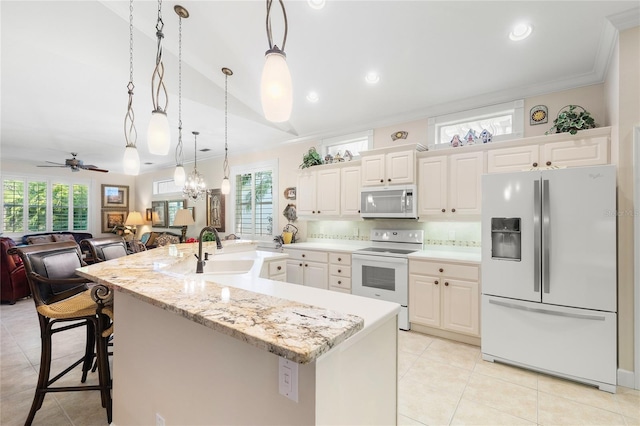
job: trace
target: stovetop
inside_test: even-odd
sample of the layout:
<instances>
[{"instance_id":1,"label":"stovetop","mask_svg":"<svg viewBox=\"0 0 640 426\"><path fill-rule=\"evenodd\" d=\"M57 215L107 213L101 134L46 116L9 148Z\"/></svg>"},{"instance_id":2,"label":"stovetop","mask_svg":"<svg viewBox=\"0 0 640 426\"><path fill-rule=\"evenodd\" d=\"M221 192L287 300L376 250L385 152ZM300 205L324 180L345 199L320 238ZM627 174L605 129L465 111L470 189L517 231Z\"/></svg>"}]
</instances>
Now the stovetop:
<instances>
[{"instance_id":1,"label":"stovetop","mask_svg":"<svg viewBox=\"0 0 640 426\"><path fill-rule=\"evenodd\" d=\"M371 232L371 247L358 250L354 253L378 256L399 257L407 257L408 254L421 250L423 246L424 236L424 231L420 230L401 230L373 229Z\"/></svg>"}]
</instances>

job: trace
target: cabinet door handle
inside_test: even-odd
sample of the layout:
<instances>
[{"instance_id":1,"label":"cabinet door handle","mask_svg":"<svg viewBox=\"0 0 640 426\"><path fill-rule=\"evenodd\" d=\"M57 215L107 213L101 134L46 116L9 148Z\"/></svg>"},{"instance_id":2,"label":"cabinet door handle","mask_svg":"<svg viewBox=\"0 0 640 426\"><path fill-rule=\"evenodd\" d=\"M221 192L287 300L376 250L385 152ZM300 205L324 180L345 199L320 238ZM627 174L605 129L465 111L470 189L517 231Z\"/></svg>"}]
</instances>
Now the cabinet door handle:
<instances>
[{"instance_id":1,"label":"cabinet door handle","mask_svg":"<svg viewBox=\"0 0 640 426\"><path fill-rule=\"evenodd\" d=\"M298 265L301 267L304 265L301 263Z\"/></svg>"},{"instance_id":2,"label":"cabinet door handle","mask_svg":"<svg viewBox=\"0 0 640 426\"><path fill-rule=\"evenodd\" d=\"M445 282L445 286L448 286L450 284L447 282Z\"/></svg>"},{"instance_id":3,"label":"cabinet door handle","mask_svg":"<svg viewBox=\"0 0 640 426\"><path fill-rule=\"evenodd\" d=\"M535 162L531 165L534 167L538 167L538 163L536 162Z\"/></svg>"},{"instance_id":4,"label":"cabinet door handle","mask_svg":"<svg viewBox=\"0 0 640 426\"><path fill-rule=\"evenodd\" d=\"M443 208L441 211L444 213L446 212L446 209Z\"/></svg>"},{"instance_id":5,"label":"cabinet door handle","mask_svg":"<svg viewBox=\"0 0 640 426\"><path fill-rule=\"evenodd\" d=\"M380 182L382 183L385 181L382 179L380 179Z\"/></svg>"},{"instance_id":6,"label":"cabinet door handle","mask_svg":"<svg viewBox=\"0 0 640 426\"><path fill-rule=\"evenodd\" d=\"M338 272L339 273L343 272L339 269Z\"/></svg>"},{"instance_id":7,"label":"cabinet door handle","mask_svg":"<svg viewBox=\"0 0 640 426\"><path fill-rule=\"evenodd\" d=\"M318 210L318 212L316 213L320 214L322 212Z\"/></svg>"},{"instance_id":8,"label":"cabinet door handle","mask_svg":"<svg viewBox=\"0 0 640 426\"><path fill-rule=\"evenodd\" d=\"M436 279L434 282L435 285L438 285L439 283L438 279L437 281Z\"/></svg>"},{"instance_id":9,"label":"cabinet door handle","mask_svg":"<svg viewBox=\"0 0 640 426\"><path fill-rule=\"evenodd\" d=\"M308 264L303 265L306 267L308 267Z\"/></svg>"},{"instance_id":10,"label":"cabinet door handle","mask_svg":"<svg viewBox=\"0 0 640 426\"><path fill-rule=\"evenodd\" d=\"M281 266L277 266L277 270L279 271L283 268Z\"/></svg>"},{"instance_id":11,"label":"cabinet door handle","mask_svg":"<svg viewBox=\"0 0 640 426\"><path fill-rule=\"evenodd\" d=\"M312 214L315 214L317 212L313 211L312 210Z\"/></svg>"},{"instance_id":12,"label":"cabinet door handle","mask_svg":"<svg viewBox=\"0 0 640 426\"><path fill-rule=\"evenodd\" d=\"M341 261L343 260L340 258L338 258L339 263Z\"/></svg>"},{"instance_id":13,"label":"cabinet door handle","mask_svg":"<svg viewBox=\"0 0 640 426\"><path fill-rule=\"evenodd\" d=\"M358 213L361 213L360 209L359 211L358 209Z\"/></svg>"},{"instance_id":14,"label":"cabinet door handle","mask_svg":"<svg viewBox=\"0 0 640 426\"><path fill-rule=\"evenodd\" d=\"M342 284L342 283L339 279L338 284Z\"/></svg>"},{"instance_id":15,"label":"cabinet door handle","mask_svg":"<svg viewBox=\"0 0 640 426\"><path fill-rule=\"evenodd\" d=\"M456 209L454 208L452 208L451 211L455 213Z\"/></svg>"},{"instance_id":16,"label":"cabinet door handle","mask_svg":"<svg viewBox=\"0 0 640 426\"><path fill-rule=\"evenodd\" d=\"M391 179L389 177L388 182L391 182Z\"/></svg>"},{"instance_id":17,"label":"cabinet door handle","mask_svg":"<svg viewBox=\"0 0 640 426\"><path fill-rule=\"evenodd\" d=\"M439 268L439 272L441 273L444 272L443 268Z\"/></svg>"},{"instance_id":18,"label":"cabinet door handle","mask_svg":"<svg viewBox=\"0 0 640 426\"><path fill-rule=\"evenodd\" d=\"M551 164L551 161L547 161L546 164L547 166L551 166L552 162Z\"/></svg>"},{"instance_id":19,"label":"cabinet door handle","mask_svg":"<svg viewBox=\"0 0 640 426\"><path fill-rule=\"evenodd\" d=\"M305 257L307 256L304 254L302 254L303 259Z\"/></svg>"}]
</instances>

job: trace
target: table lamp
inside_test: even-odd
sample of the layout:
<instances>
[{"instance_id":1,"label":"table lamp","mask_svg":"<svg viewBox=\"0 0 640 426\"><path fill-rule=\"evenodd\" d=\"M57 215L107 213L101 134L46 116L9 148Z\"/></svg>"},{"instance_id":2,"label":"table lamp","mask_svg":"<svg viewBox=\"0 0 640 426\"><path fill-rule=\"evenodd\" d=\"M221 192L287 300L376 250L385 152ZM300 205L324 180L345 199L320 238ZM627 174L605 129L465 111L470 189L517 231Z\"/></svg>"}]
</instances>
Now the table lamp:
<instances>
[{"instance_id":1,"label":"table lamp","mask_svg":"<svg viewBox=\"0 0 640 426\"><path fill-rule=\"evenodd\" d=\"M132 226L132 233L134 234L134 238L135 238L136 230L137 225L144 225L145 223L140 212L136 211L133 211L128 214L125 224L127 226Z\"/></svg>"},{"instance_id":2,"label":"table lamp","mask_svg":"<svg viewBox=\"0 0 640 426\"><path fill-rule=\"evenodd\" d=\"M192 215L192 211L188 209L179 209L176 213L173 223L174 226L182 226L181 242L186 242L186 236L187 226L195 224L195 222Z\"/></svg>"}]
</instances>

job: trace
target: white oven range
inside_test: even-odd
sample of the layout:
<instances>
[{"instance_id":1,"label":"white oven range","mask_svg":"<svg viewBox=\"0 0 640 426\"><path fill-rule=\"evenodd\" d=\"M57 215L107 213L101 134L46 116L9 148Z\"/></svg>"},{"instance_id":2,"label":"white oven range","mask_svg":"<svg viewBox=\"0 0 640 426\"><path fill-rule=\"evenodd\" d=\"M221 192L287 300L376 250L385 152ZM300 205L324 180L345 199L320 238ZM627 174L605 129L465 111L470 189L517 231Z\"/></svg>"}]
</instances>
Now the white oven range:
<instances>
[{"instance_id":1,"label":"white oven range","mask_svg":"<svg viewBox=\"0 0 640 426\"><path fill-rule=\"evenodd\" d=\"M394 302L401 305L401 309L398 319L399 328L403 330L410 330L408 307L408 254L423 249L424 235L423 230L404 230L372 229L371 234L371 247L355 251L352 255L352 294Z\"/></svg>"}]
</instances>

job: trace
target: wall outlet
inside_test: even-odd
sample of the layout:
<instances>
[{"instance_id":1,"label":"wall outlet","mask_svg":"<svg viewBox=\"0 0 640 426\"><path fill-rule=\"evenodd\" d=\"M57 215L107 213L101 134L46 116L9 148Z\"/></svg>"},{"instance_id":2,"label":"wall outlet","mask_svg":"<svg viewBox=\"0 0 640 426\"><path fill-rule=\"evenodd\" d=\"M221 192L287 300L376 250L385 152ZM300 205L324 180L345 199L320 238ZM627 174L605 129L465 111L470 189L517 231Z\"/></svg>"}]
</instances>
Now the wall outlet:
<instances>
[{"instance_id":1,"label":"wall outlet","mask_svg":"<svg viewBox=\"0 0 640 426\"><path fill-rule=\"evenodd\" d=\"M296 402L298 402L298 364L279 356L279 368L278 381L279 393Z\"/></svg>"},{"instance_id":2,"label":"wall outlet","mask_svg":"<svg viewBox=\"0 0 640 426\"><path fill-rule=\"evenodd\" d=\"M359 229L358 227L354 227L353 230L353 235L354 237L358 237L359 235Z\"/></svg>"},{"instance_id":3,"label":"wall outlet","mask_svg":"<svg viewBox=\"0 0 640 426\"><path fill-rule=\"evenodd\" d=\"M159 414L161 413L156 413L156 426L165 426L165 419Z\"/></svg>"}]
</instances>

